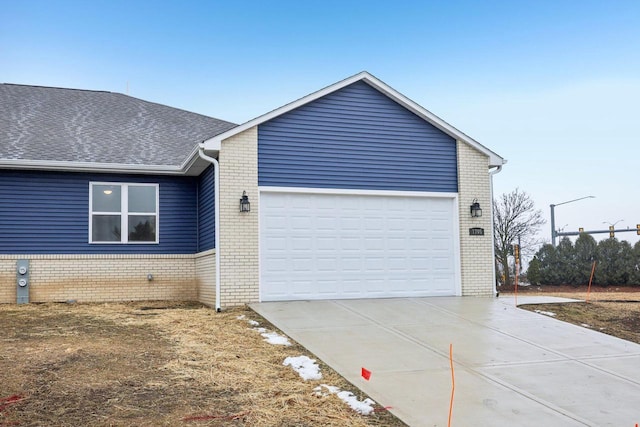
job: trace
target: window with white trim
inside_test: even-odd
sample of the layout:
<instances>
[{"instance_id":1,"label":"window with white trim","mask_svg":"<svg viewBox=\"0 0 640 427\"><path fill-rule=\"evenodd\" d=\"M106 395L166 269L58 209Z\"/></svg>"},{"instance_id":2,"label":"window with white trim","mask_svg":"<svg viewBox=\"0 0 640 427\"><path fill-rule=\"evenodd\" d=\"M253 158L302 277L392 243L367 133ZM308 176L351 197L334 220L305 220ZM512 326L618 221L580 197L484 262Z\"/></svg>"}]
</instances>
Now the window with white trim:
<instances>
[{"instance_id":1,"label":"window with white trim","mask_svg":"<svg viewBox=\"0 0 640 427\"><path fill-rule=\"evenodd\" d=\"M158 243L158 228L159 184L130 183L90 182L89 211L89 243Z\"/></svg>"}]
</instances>

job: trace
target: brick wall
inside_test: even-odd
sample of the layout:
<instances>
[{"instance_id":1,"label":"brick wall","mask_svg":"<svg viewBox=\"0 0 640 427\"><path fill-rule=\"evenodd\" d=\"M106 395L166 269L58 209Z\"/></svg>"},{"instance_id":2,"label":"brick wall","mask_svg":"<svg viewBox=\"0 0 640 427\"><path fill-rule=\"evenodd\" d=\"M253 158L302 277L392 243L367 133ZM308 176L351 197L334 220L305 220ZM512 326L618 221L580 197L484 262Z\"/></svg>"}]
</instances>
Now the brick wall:
<instances>
[{"instance_id":1,"label":"brick wall","mask_svg":"<svg viewBox=\"0 0 640 427\"><path fill-rule=\"evenodd\" d=\"M220 244L221 308L258 301L259 297L258 240L258 221L259 207L257 153L257 126L223 141L219 155L220 173L220 230L218 230ZM252 210L247 213L239 213L239 202L244 190L248 194Z\"/></svg>"},{"instance_id":2,"label":"brick wall","mask_svg":"<svg viewBox=\"0 0 640 427\"><path fill-rule=\"evenodd\" d=\"M16 259L30 259L30 302L45 302L75 300L79 302L95 302L141 300L198 300L198 292L196 278L196 263L194 255L107 255L0 255L0 303L16 303ZM153 280L146 279L148 274L153 274Z\"/></svg>"},{"instance_id":3,"label":"brick wall","mask_svg":"<svg viewBox=\"0 0 640 427\"><path fill-rule=\"evenodd\" d=\"M215 285L216 287L215 278L215 250L208 250L195 255L195 270L198 301L209 306L214 307L215 305Z\"/></svg>"},{"instance_id":4,"label":"brick wall","mask_svg":"<svg viewBox=\"0 0 640 427\"><path fill-rule=\"evenodd\" d=\"M495 284L493 272L491 194L490 181L491 177L488 172L488 157L466 144L459 141L457 142L460 233L461 278L463 295L490 296L495 294ZM473 219L470 215L470 206L475 198L479 202L483 212L482 217ZM469 229L473 227L479 227L484 229L484 236L469 236Z\"/></svg>"}]
</instances>

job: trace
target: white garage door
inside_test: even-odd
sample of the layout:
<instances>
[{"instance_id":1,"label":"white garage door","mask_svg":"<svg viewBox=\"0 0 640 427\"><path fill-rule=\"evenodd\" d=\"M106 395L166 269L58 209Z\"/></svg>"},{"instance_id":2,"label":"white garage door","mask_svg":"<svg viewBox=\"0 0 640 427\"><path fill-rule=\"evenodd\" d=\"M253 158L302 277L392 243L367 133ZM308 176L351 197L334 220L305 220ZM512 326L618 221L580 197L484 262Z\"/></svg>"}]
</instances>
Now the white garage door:
<instances>
[{"instance_id":1,"label":"white garage door","mask_svg":"<svg viewBox=\"0 0 640 427\"><path fill-rule=\"evenodd\" d=\"M367 298L456 295L456 251L454 227L454 198L318 194L260 192L260 289L262 301L321 299Z\"/></svg>"}]
</instances>

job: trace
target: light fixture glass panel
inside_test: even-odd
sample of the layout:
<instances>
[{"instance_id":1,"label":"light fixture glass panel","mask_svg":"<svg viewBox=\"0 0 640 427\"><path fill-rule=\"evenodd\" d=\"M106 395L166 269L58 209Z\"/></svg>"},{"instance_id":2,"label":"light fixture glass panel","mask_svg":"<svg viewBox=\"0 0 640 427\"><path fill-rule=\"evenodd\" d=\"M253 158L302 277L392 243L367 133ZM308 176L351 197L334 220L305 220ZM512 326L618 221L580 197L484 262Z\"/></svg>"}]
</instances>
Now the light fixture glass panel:
<instances>
[{"instance_id":1,"label":"light fixture glass panel","mask_svg":"<svg viewBox=\"0 0 640 427\"><path fill-rule=\"evenodd\" d=\"M93 185L92 204L92 210L95 212L121 212L121 187L118 185L103 185Z\"/></svg>"}]
</instances>

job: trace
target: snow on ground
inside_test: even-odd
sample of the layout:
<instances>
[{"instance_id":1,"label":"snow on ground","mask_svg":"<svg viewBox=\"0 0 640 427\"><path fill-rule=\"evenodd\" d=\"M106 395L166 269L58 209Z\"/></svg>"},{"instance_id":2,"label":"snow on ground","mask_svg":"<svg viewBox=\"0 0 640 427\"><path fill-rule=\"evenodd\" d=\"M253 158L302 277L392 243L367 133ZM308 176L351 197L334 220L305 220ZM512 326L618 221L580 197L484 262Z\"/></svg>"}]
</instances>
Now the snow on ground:
<instances>
[{"instance_id":1,"label":"snow on ground","mask_svg":"<svg viewBox=\"0 0 640 427\"><path fill-rule=\"evenodd\" d=\"M279 335L277 332L261 332L261 334L269 344L278 345L290 346L292 345L286 336ZM259 329L263 330L265 328L254 328L255 330Z\"/></svg>"},{"instance_id":2,"label":"snow on ground","mask_svg":"<svg viewBox=\"0 0 640 427\"><path fill-rule=\"evenodd\" d=\"M536 313L542 314L547 316L554 317L556 316L556 314L552 312L540 310L535 310Z\"/></svg>"},{"instance_id":3,"label":"snow on ground","mask_svg":"<svg viewBox=\"0 0 640 427\"><path fill-rule=\"evenodd\" d=\"M583 323L580 325L586 328L590 328L592 327L588 324Z\"/></svg>"},{"instance_id":4,"label":"snow on ground","mask_svg":"<svg viewBox=\"0 0 640 427\"><path fill-rule=\"evenodd\" d=\"M324 384L322 384L322 385L315 388L314 389L314 394L317 396L322 397L326 397L330 395L331 394L336 394L340 391L342 391L337 387ZM324 392L323 389L327 389Z\"/></svg>"},{"instance_id":5,"label":"snow on ground","mask_svg":"<svg viewBox=\"0 0 640 427\"><path fill-rule=\"evenodd\" d=\"M265 341L271 344L278 345L291 346L291 344L286 336L279 335L277 332L270 332L265 328L261 327L257 327L259 324L259 322L250 319L246 319L245 315L236 316L238 320L246 320L251 326L255 326L252 329L256 331L262 335L265 339Z\"/></svg>"},{"instance_id":6,"label":"snow on ground","mask_svg":"<svg viewBox=\"0 0 640 427\"><path fill-rule=\"evenodd\" d=\"M292 357L288 357L284 360L283 365L286 366L290 366L305 380L318 380L322 378L322 374L320 373L320 369L315 360L303 355L304 356Z\"/></svg>"},{"instance_id":7,"label":"snow on ground","mask_svg":"<svg viewBox=\"0 0 640 427\"><path fill-rule=\"evenodd\" d=\"M338 398L339 398L349 405L353 410L363 415L370 415L374 410L373 406L375 402L369 398L359 401L357 397L352 393L348 391L342 391L337 387L324 384L313 389L317 396L324 397L330 394L336 394ZM322 390L326 388L326 392Z\"/></svg>"}]
</instances>

